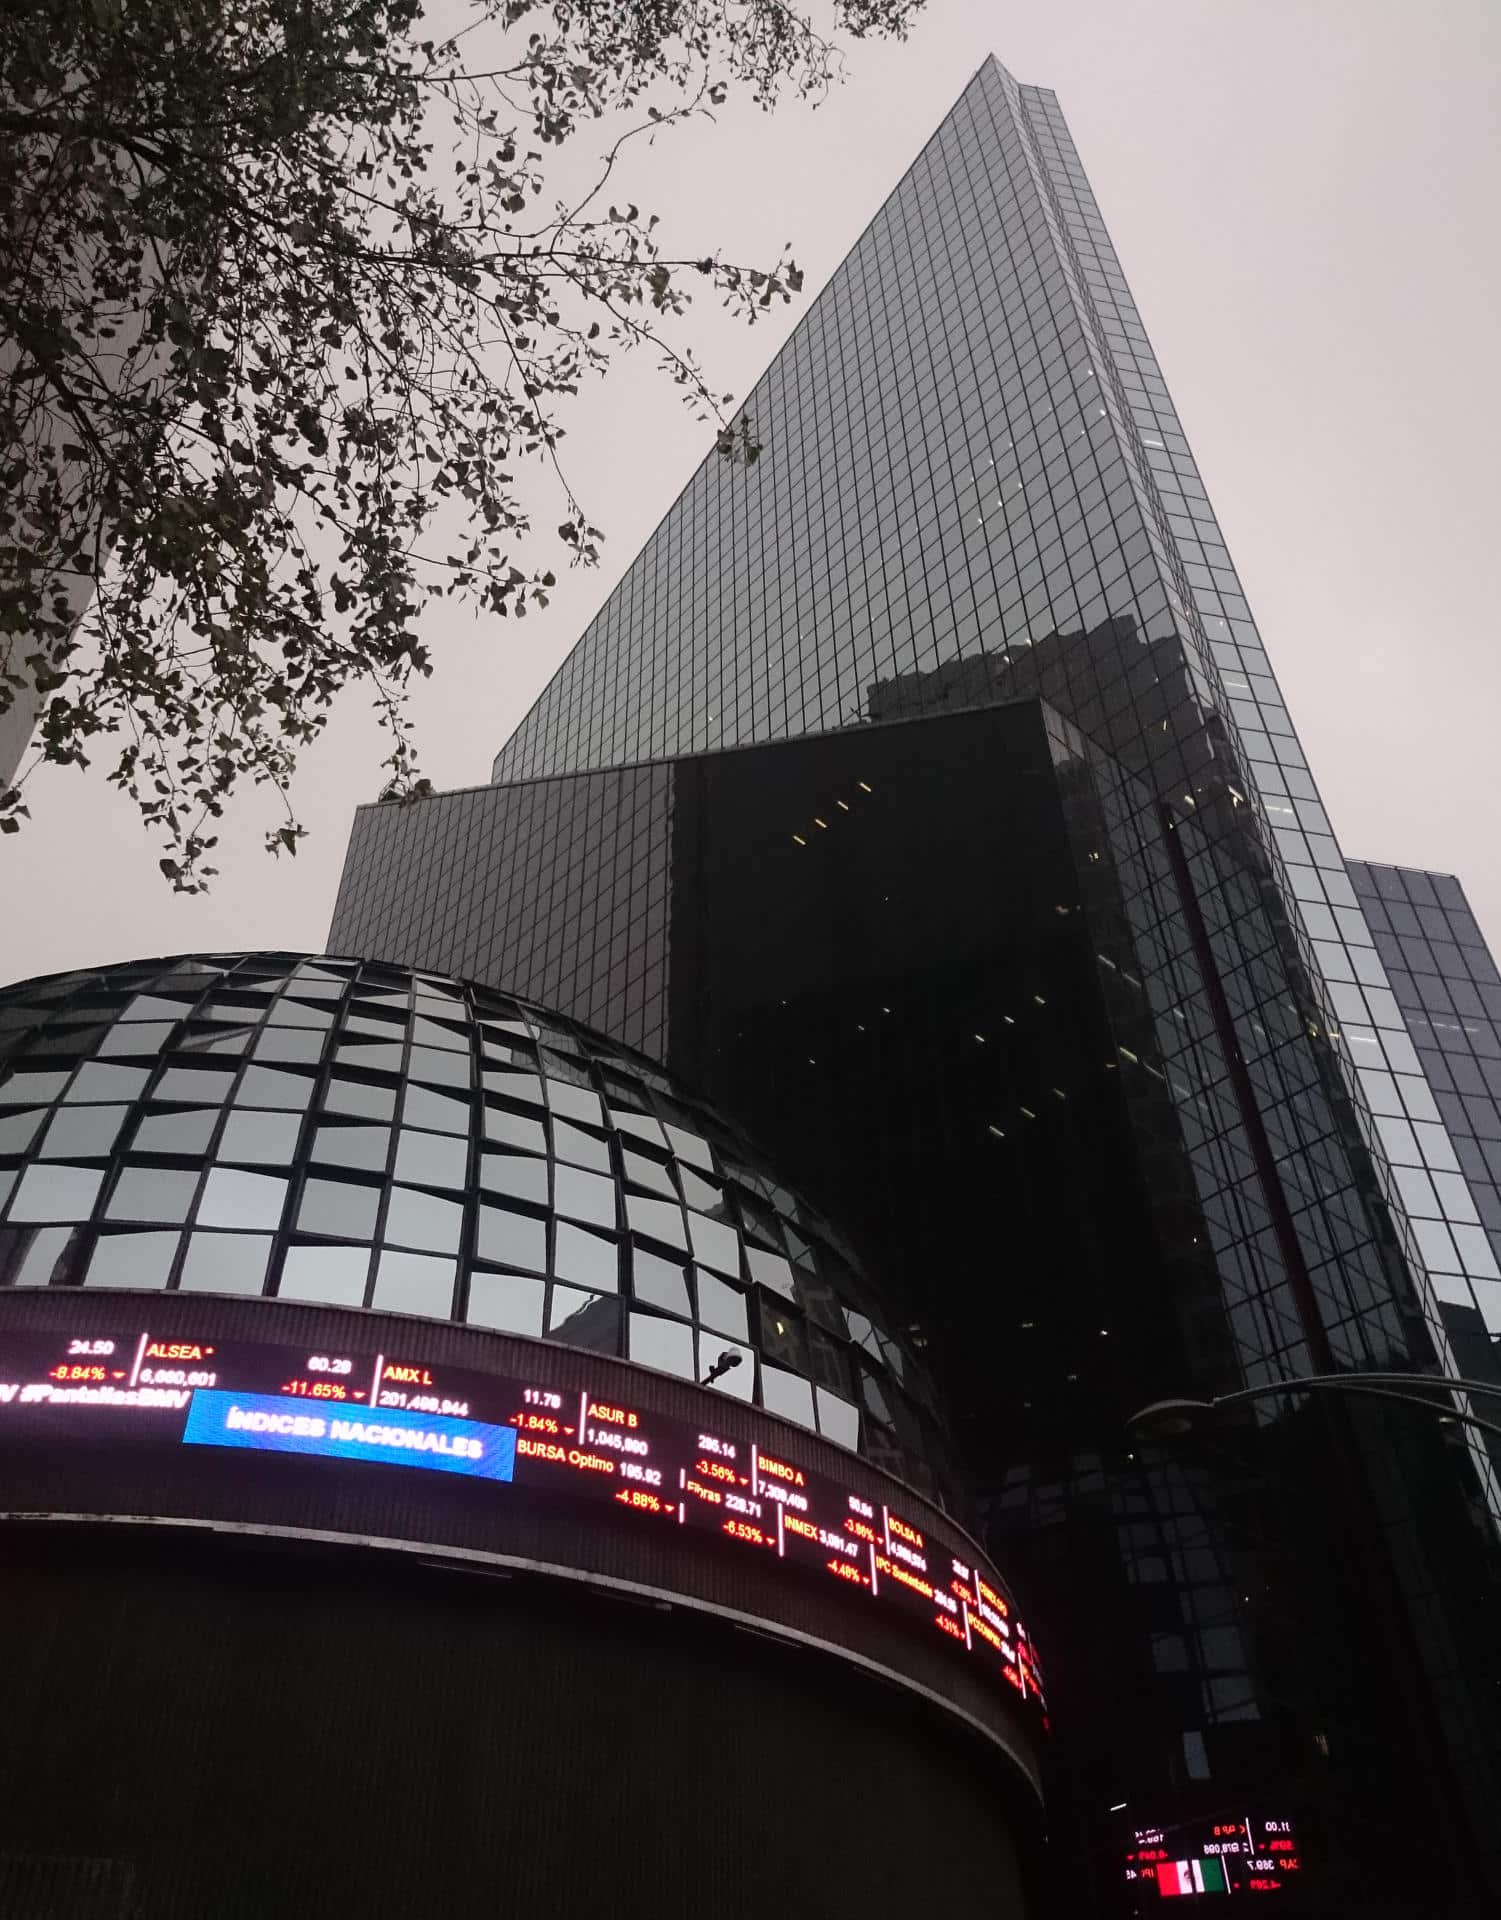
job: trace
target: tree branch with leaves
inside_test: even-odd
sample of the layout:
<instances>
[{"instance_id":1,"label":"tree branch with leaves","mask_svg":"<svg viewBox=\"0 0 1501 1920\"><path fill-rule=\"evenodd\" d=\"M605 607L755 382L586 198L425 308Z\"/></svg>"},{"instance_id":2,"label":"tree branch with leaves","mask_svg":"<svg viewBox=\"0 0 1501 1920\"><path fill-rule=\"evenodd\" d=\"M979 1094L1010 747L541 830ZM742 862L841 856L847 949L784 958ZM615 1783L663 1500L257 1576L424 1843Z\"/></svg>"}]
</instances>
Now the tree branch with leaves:
<instances>
[{"instance_id":1,"label":"tree branch with leaves","mask_svg":"<svg viewBox=\"0 0 1501 1920\"><path fill-rule=\"evenodd\" d=\"M556 550L572 564L592 564L600 542L559 461L560 409L623 350L646 347L732 460L756 458L755 428L713 392L681 334L694 293L709 290L747 322L795 295L802 279L790 256L762 268L664 252L657 221L617 194L631 146L745 93L768 110L786 93L816 101L838 77L846 41L904 34L921 0L834 0L824 25L776 0L475 0L443 39L409 0L12 0L0 18L0 704L40 702L33 759L82 767L108 741L114 780L162 840L162 871L179 891L205 887L218 820L243 782L271 786L285 813L267 844L293 853L302 834L287 797L299 752L319 735L337 693L362 685L388 731L390 796L424 792L404 702L412 678L432 671L419 620L430 599L458 594L497 618L545 605L555 573L527 558L534 514L518 469L539 461L561 506ZM595 126L612 130L588 188L559 192L557 151ZM0 794L0 829L15 831L27 814L23 782Z\"/></svg>"}]
</instances>

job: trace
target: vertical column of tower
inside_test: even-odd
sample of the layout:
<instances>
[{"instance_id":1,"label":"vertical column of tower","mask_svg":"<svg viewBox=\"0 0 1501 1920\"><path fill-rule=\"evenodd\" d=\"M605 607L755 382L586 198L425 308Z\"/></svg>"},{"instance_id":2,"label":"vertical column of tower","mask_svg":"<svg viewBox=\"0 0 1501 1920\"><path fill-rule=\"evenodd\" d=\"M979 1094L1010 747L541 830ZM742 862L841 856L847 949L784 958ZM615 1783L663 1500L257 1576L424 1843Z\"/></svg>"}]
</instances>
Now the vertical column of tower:
<instances>
[{"instance_id":1,"label":"vertical column of tower","mask_svg":"<svg viewBox=\"0 0 1501 1920\"><path fill-rule=\"evenodd\" d=\"M1438 1308L1439 1274L1462 1274L1490 1256L1448 1229L1469 1222L1462 1199L1444 1216L1446 1228L1420 1239L1403 1202L1403 1168L1423 1171L1442 1196L1460 1170L1365 920L1199 473L1054 93L1027 86L1013 96L1049 190L1052 208L1113 371L1126 433L1190 596L1187 636L1235 740L1247 783L1244 798L1258 814L1329 1039L1334 1043L1436 1345L1448 1370L1456 1371Z\"/></svg>"}]
</instances>

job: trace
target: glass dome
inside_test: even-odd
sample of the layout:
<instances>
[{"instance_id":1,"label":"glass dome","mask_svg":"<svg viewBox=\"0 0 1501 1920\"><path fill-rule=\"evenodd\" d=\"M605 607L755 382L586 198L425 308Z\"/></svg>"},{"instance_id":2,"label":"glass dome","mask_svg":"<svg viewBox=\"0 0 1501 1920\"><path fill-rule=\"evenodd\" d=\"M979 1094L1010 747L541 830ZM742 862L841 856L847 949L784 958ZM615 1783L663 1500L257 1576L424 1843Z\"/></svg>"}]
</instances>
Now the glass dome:
<instances>
[{"instance_id":1,"label":"glass dome","mask_svg":"<svg viewBox=\"0 0 1501 1920\"><path fill-rule=\"evenodd\" d=\"M653 1063L561 1017L484 988L384 965L280 953L165 958L31 980L0 991L0 1286L102 1287L261 1295L454 1320L623 1356L761 1406L860 1452L932 1493L944 1480L932 1393L909 1347L890 1330L839 1233L782 1183L729 1121L694 1102Z\"/></svg>"}]
</instances>

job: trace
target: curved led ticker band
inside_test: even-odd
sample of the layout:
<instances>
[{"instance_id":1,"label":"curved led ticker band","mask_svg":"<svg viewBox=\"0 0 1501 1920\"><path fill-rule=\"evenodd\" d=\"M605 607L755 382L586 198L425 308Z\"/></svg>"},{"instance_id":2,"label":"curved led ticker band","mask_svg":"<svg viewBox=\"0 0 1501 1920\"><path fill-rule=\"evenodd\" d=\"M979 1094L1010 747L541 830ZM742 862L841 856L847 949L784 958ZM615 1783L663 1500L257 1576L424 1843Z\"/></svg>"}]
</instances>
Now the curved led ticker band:
<instances>
[{"instance_id":1,"label":"curved led ticker band","mask_svg":"<svg viewBox=\"0 0 1501 1920\"><path fill-rule=\"evenodd\" d=\"M1044 1699L1035 1651L1000 1576L892 1483L889 1500L856 1491L833 1474L797 1463L759 1443L622 1401L617 1362L608 1390L534 1382L518 1375L463 1370L382 1352L308 1351L306 1347L210 1337L180 1331L0 1332L0 1435L60 1440L83 1437L302 1456L433 1471L505 1489L607 1506L634 1525L698 1545L708 1536L774 1572L836 1584L852 1601L934 1633L1040 1719ZM702 1394L706 1419L721 1412L717 1398Z\"/></svg>"}]
</instances>

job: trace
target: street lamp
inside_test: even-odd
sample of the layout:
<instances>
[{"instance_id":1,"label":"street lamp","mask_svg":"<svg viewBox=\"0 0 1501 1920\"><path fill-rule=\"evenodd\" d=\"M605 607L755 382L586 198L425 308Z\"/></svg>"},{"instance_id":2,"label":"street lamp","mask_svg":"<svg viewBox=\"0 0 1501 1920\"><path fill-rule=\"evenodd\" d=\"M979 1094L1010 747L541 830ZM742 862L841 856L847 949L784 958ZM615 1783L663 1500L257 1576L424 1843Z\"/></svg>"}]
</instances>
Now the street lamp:
<instances>
[{"instance_id":1,"label":"street lamp","mask_svg":"<svg viewBox=\"0 0 1501 1920\"><path fill-rule=\"evenodd\" d=\"M1426 1410L1445 1422L1454 1421L1501 1440L1501 1425L1418 1393L1397 1390L1391 1383L1415 1383L1429 1389L1457 1390L1501 1398L1501 1385L1407 1372L1320 1374L1273 1381L1209 1399L1170 1398L1152 1403L1128 1417L1126 1426L1163 1435L1185 1434L1206 1424L1226 1408L1242 1402L1275 1395L1330 1390L1397 1401Z\"/></svg>"},{"instance_id":2,"label":"street lamp","mask_svg":"<svg viewBox=\"0 0 1501 1920\"><path fill-rule=\"evenodd\" d=\"M700 1383L707 1386L712 1384L719 1378L741 1364L742 1356L739 1352L727 1348L719 1357L710 1368Z\"/></svg>"}]
</instances>

